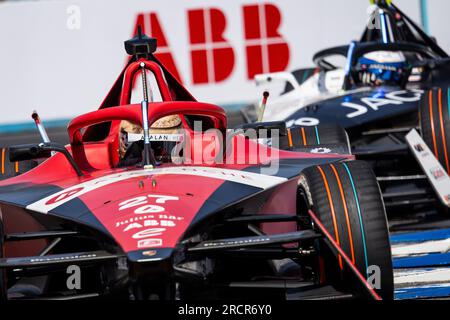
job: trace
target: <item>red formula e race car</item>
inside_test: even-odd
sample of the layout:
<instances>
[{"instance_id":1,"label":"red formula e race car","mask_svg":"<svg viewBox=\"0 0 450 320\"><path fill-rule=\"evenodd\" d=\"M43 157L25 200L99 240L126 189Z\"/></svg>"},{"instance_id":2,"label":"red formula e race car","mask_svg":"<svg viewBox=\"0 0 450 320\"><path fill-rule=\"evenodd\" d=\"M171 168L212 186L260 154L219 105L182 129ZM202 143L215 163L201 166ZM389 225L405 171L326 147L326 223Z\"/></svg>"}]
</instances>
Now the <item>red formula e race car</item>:
<instances>
[{"instance_id":1,"label":"red formula e race car","mask_svg":"<svg viewBox=\"0 0 450 320\"><path fill-rule=\"evenodd\" d=\"M140 34L124 44L131 58L99 109L73 119L67 128L71 145L64 146L50 142L11 146L9 152L10 161L27 161L45 158L37 167L21 175L0 182L0 295L1 299L78 299L102 296L129 299L173 299L268 298L291 299L367 297L391 299L393 295L393 277L389 238L384 208L376 178L368 166L345 152L315 153L292 152L258 143L262 133L257 131L254 140L249 134L252 128L234 132L227 131L227 119L223 109L215 105L197 102L152 54L156 49L156 40ZM286 128L280 127L269 132L273 146L277 133L284 136ZM132 94L143 92L142 103L132 104Z\"/></svg>"}]
</instances>

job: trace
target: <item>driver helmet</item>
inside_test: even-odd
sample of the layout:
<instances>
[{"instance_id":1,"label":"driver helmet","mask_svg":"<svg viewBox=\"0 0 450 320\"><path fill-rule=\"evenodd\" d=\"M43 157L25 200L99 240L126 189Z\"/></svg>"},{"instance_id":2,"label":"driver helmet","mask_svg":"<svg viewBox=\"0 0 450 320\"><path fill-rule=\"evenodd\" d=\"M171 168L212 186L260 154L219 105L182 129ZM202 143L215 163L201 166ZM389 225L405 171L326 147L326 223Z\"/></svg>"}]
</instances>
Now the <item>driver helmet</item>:
<instances>
[{"instance_id":1,"label":"driver helmet","mask_svg":"<svg viewBox=\"0 0 450 320\"><path fill-rule=\"evenodd\" d=\"M358 60L359 78L363 83L375 85L390 84L399 84L402 80L406 63L405 57L402 52L380 51L372 52L366 54Z\"/></svg>"},{"instance_id":2,"label":"driver helmet","mask_svg":"<svg viewBox=\"0 0 450 320\"><path fill-rule=\"evenodd\" d=\"M140 161L143 148L143 128L140 126L124 120L125 121L121 121L119 133L119 158L124 165L129 162L133 162ZM182 129L182 121L178 115L170 115L162 118L156 121L151 127L149 131L150 136L161 137L166 137L169 135L178 135L181 133L180 129ZM161 141L153 141L152 146L153 152L157 161L164 162L170 161L171 152L177 142L175 141L166 141L158 139Z\"/></svg>"}]
</instances>

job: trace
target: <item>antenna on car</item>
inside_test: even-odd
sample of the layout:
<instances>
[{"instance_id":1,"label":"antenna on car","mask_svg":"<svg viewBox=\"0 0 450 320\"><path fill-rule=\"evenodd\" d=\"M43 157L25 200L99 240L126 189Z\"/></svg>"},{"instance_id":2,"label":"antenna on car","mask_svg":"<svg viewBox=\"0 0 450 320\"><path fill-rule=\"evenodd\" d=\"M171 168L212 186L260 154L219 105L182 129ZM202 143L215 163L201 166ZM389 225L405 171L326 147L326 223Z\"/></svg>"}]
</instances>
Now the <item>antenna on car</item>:
<instances>
[{"instance_id":1,"label":"antenna on car","mask_svg":"<svg viewBox=\"0 0 450 320\"><path fill-rule=\"evenodd\" d=\"M51 142L44 126L40 119L39 115L36 110L34 110L31 116L34 121L37 128L41 137L43 142L45 143L49 143ZM50 155L54 155L56 153L52 151Z\"/></svg>"},{"instance_id":2,"label":"antenna on car","mask_svg":"<svg viewBox=\"0 0 450 320\"><path fill-rule=\"evenodd\" d=\"M38 130L44 143L46 143L50 142L50 140L47 133L45 128L42 123L38 114L36 110L34 110L32 114L32 119L33 119Z\"/></svg>"},{"instance_id":3,"label":"antenna on car","mask_svg":"<svg viewBox=\"0 0 450 320\"><path fill-rule=\"evenodd\" d=\"M258 122L261 122L263 118L265 111L267 103L267 101L269 97L269 93L268 91L264 91L263 96L263 98L260 106L258 118Z\"/></svg>"},{"instance_id":4,"label":"antenna on car","mask_svg":"<svg viewBox=\"0 0 450 320\"><path fill-rule=\"evenodd\" d=\"M151 150L149 129L148 116L148 105L149 99L147 82L146 71L146 63L142 61L140 63L143 92L143 100L141 103L141 108L142 120L144 135L144 149L143 160L144 168L152 168L156 165L156 161ZM124 42L126 52L130 55L135 57L136 61L148 59L157 49L157 41L155 38L151 38L142 33L141 27L138 25L137 31L137 35L131 39Z\"/></svg>"}]
</instances>

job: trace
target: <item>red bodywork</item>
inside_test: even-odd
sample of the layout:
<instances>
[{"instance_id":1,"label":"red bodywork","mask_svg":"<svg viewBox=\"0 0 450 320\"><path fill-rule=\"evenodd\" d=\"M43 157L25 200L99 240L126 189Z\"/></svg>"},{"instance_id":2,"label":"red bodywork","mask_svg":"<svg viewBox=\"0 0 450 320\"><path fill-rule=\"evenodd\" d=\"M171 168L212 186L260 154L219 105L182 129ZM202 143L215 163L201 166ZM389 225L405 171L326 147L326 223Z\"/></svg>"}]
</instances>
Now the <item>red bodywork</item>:
<instances>
[{"instance_id":1,"label":"red bodywork","mask_svg":"<svg viewBox=\"0 0 450 320\"><path fill-rule=\"evenodd\" d=\"M254 194L272 190L266 197L264 205L258 209L258 213L285 214L296 212L296 197L297 181L295 177L269 176L243 171L251 167L257 167L272 161L295 159L310 159L312 166L319 159L337 160L352 157L340 155L317 155L306 153L296 153L272 149L239 135L232 138L232 164L217 164L214 153L204 156L203 151L208 145L217 143L218 136L213 133L196 134L186 121L185 116L202 116L212 120L216 129L225 135L227 126L227 118L224 110L218 106L196 102L188 92L156 61L142 60L130 63L124 70L99 110L76 117L68 126L70 144L67 148L85 175L79 178L62 153L48 159L36 168L20 176L0 182L0 202L43 214L51 214L71 220L77 223L90 224L86 217L92 214L101 226L89 225L110 235L124 252L156 248L174 248L198 217L199 212L208 201L217 208L224 208L231 204L248 199L248 194L222 195L222 200L210 199L226 183L235 184L236 188L244 186ZM185 129L190 134L192 158L202 156L202 165L184 165L166 164L153 170L134 167L118 168L118 133L120 120L125 120L142 125L140 105L129 105L132 85L142 61L154 75L164 102L150 103L148 117L150 125L162 117L175 114L180 115ZM98 130L98 123L111 123L107 136L100 141L89 141L86 137L92 134L92 130ZM295 223L276 223L263 230L268 233L278 233L295 230ZM6 230L14 226L14 217L4 210ZM34 190L28 200L19 196L26 190ZM236 152L239 144L245 145L245 152ZM44 185L52 188L43 190ZM304 165L298 169L298 175L301 171ZM249 159L257 160L250 164Z\"/></svg>"}]
</instances>

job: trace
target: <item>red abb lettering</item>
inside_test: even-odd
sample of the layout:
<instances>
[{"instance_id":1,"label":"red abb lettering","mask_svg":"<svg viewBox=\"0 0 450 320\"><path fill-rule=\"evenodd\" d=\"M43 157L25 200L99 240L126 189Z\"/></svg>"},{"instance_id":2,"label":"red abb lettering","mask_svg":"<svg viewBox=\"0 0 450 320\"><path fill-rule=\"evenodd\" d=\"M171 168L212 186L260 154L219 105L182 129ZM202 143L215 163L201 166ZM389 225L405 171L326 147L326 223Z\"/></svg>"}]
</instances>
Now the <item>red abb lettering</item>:
<instances>
[{"instance_id":1,"label":"red abb lettering","mask_svg":"<svg viewBox=\"0 0 450 320\"><path fill-rule=\"evenodd\" d=\"M248 79L253 79L256 74L272 72L283 71L287 68L290 58L289 46L279 33L278 30L281 24L281 14L278 8L272 4L258 4L254 5L248 5L243 7L243 14L245 34L245 39L247 62L247 71Z\"/></svg>"},{"instance_id":2,"label":"red abb lettering","mask_svg":"<svg viewBox=\"0 0 450 320\"><path fill-rule=\"evenodd\" d=\"M234 51L230 45L223 36L226 26L226 18L223 12L216 8L209 8L205 9L197 9L188 11L188 15L190 36L190 48L192 67L192 82L196 84L220 82L228 78L233 71L235 60Z\"/></svg>"},{"instance_id":3,"label":"red abb lettering","mask_svg":"<svg viewBox=\"0 0 450 320\"><path fill-rule=\"evenodd\" d=\"M156 13L150 13L146 14L140 13L142 14L138 14L135 25L133 35L137 34L137 29L139 25L143 33L153 37L157 39L158 43L158 49L155 55L170 72L182 83L182 80L179 73L177 68L167 40L166 39L165 35Z\"/></svg>"}]
</instances>

